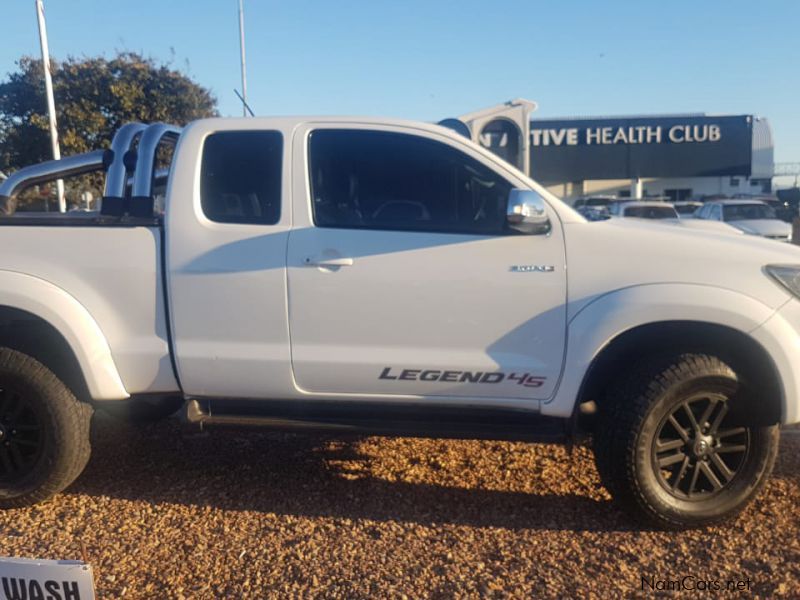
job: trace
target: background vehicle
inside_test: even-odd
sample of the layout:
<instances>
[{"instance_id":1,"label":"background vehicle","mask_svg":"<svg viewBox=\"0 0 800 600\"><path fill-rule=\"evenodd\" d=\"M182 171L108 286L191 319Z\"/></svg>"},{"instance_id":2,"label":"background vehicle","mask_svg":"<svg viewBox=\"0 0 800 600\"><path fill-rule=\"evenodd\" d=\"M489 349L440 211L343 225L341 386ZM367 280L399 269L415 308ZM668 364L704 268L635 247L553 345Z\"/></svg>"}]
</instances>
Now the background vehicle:
<instances>
[{"instance_id":1,"label":"background vehicle","mask_svg":"<svg viewBox=\"0 0 800 600\"><path fill-rule=\"evenodd\" d=\"M741 193L732 195L732 199L739 199L763 202L773 209L777 218L790 224L797 215L797 206L793 206L790 202L781 199L776 195L762 195Z\"/></svg>"},{"instance_id":2,"label":"background vehicle","mask_svg":"<svg viewBox=\"0 0 800 600\"><path fill-rule=\"evenodd\" d=\"M773 209L764 202L749 200L717 200L705 203L695 214L696 218L724 222L748 234L760 236L779 241L790 242L792 238L792 228L790 224L778 219Z\"/></svg>"},{"instance_id":3,"label":"background vehicle","mask_svg":"<svg viewBox=\"0 0 800 600\"><path fill-rule=\"evenodd\" d=\"M78 476L89 457L91 408L107 406L167 414L183 401L189 422L372 433L564 441L592 433L599 472L616 499L638 517L667 528L707 525L731 517L759 492L776 458L779 424L799 422L800 249L747 236L733 236L624 218L593 225L507 163L448 129L420 123L363 118L288 118L204 119L181 129L166 125L128 124L118 132L110 149L21 169L0 187L0 360L0 507L12 507L41 501L65 488ZM31 217L15 211L17 193L28 185L108 169L101 212ZM163 144L176 145L163 189L156 161Z\"/></svg>"},{"instance_id":4,"label":"background vehicle","mask_svg":"<svg viewBox=\"0 0 800 600\"><path fill-rule=\"evenodd\" d=\"M600 207L609 208L614 203L621 201L622 199L612 195L593 195L589 196L584 196L575 200L572 205L576 210L585 207Z\"/></svg>"},{"instance_id":5,"label":"background vehicle","mask_svg":"<svg viewBox=\"0 0 800 600\"><path fill-rule=\"evenodd\" d=\"M629 201L614 204L609 211L612 216L623 217L630 217L644 219L679 219L679 214L671 204L660 201Z\"/></svg>"},{"instance_id":6,"label":"background vehicle","mask_svg":"<svg viewBox=\"0 0 800 600\"><path fill-rule=\"evenodd\" d=\"M577 209L577 212L587 219L589 221L600 221L609 219L611 216L607 207L603 206L583 206Z\"/></svg>"},{"instance_id":7,"label":"background vehicle","mask_svg":"<svg viewBox=\"0 0 800 600\"><path fill-rule=\"evenodd\" d=\"M742 231L725 223L684 217L680 217L672 204L664 201L629 201L615 203L611 209L616 217L636 218L653 220L666 225L670 225L690 229L732 234L742 234Z\"/></svg>"},{"instance_id":8,"label":"background vehicle","mask_svg":"<svg viewBox=\"0 0 800 600\"><path fill-rule=\"evenodd\" d=\"M694 214L698 208L702 207L703 203L698 201L679 201L671 203L678 213L681 218L693 218Z\"/></svg>"}]
</instances>

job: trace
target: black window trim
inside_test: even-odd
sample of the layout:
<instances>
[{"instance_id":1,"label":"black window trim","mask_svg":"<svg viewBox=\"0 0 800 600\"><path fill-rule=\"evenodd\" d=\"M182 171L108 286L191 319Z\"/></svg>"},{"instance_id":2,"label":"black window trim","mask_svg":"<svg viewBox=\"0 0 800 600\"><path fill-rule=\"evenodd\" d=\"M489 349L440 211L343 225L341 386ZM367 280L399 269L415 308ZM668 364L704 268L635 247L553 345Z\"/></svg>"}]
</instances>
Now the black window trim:
<instances>
[{"instance_id":1,"label":"black window trim","mask_svg":"<svg viewBox=\"0 0 800 600\"><path fill-rule=\"evenodd\" d=\"M332 230L355 231L372 231L379 232L450 235L469 236L475 238L494 238L509 237L526 234L510 228L508 222L504 223L502 233L479 233L472 231L429 229L413 229L405 227L379 227L352 225L326 225L317 223L314 202L314 190L313 175L311 170L312 158L311 145L314 132L322 131L356 131L361 132L365 131L407 136L426 140L443 145L479 163L489 169L512 189L518 187L495 167L455 146L440 140L425 136L421 136L412 132L399 131L391 129L383 129L363 128L343 126L323 127L317 127L310 129L306 134L306 177L308 193L307 200L310 211L312 225L316 228Z\"/></svg>"},{"instance_id":2,"label":"black window trim","mask_svg":"<svg viewBox=\"0 0 800 600\"><path fill-rule=\"evenodd\" d=\"M223 129L207 132L203 137L199 152L200 156L199 174L199 187L198 191L199 203L198 208L202 217L215 226L230 227L275 227L279 225L284 217L284 195L287 183L285 175L285 162L292 159L287 154L288 148L283 130L272 128L268 129L250 128L247 129ZM202 189L203 179L204 153L208 139L218 134L228 134L230 133L269 133L278 134L280 141L280 179L279 183L277 219L271 223L266 223L238 221L220 221L209 216L203 205L203 193ZM288 185L292 185L289 180Z\"/></svg>"}]
</instances>

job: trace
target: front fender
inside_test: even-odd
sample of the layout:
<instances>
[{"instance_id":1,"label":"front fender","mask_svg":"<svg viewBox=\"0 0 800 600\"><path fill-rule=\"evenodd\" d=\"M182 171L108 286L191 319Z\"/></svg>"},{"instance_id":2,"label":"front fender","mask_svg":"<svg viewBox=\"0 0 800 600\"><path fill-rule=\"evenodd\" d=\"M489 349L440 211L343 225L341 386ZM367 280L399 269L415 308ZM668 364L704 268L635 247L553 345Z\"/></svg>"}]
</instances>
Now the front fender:
<instances>
[{"instance_id":1,"label":"front fender","mask_svg":"<svg viewBox=\"0 0 800 600\"><path fill-rule=\"evenodd\" d=\"M622 289L597 297L582 308L568 323L566 358L559 383L553 396L541 405L542 414L567 418L572 414L584 379L592 362L614 338L639 326L666 321L695 321L728 327L749 335L767 321L776 311L754 298L728 289L697 284L678 284L667 283L635 286Z\"/></svg>"},{"instance_id":2,"label":"front fender","mask_svg":"<svg viewBox=\"0 0 800 600\"><path fill-rule=\"evenodd\" d=\"M0 305L25 311L47 322L59 332L66 341L76 357L91 396L96 400L121 400L129 397L117 370L107 341L97 323L82 304L62 289L46 281L29 275L8 271L0 271Z\"/></svg>"}]
</instances>

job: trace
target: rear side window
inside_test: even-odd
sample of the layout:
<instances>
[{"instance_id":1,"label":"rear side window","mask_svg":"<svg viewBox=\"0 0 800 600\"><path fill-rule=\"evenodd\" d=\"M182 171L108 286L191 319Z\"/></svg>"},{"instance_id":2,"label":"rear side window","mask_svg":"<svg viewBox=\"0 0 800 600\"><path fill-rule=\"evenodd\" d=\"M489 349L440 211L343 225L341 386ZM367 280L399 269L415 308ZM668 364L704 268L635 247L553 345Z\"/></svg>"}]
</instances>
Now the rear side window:
<instances>
[{"instance_id":1,"label":"rear side window","mask_svg":"<svg viewBox=\"0 0 800 600\"><path fill-rule=\"evenodd\" d=\"M672 206L665 206L661 207L651 206L633 206L625 209L625 216L630 217L653 219L660 219L677 218L678 214Z\"/></svg>"},{"instance_id":2,"label":"rear side window","mask_svg":"<svg viewBox=\"0 0 800 600\"><path fill-rule=\"evenodd\" d=\"M436 141L408 134L362 130L322 130L314 131L310 138L310 173L314 220L318 227L416 231L488 235L515 234L506 227L507 202L511 185L494 171L455 148Z\"/></svg>"},{"instance_id":3,"label":"rear side window","mask_svg":"<svg viewBox=\"0 0 800 600\"><path fill-rule=\"evenodd\" d=\"M268 225L276 224L280 220L282 157L283 140L281 133L276 131L231 131L212 134L205 140L202 157L201 178L201 203L203 212L208 219L221 223L255 224Z\"/></svg>"}]
</instances>

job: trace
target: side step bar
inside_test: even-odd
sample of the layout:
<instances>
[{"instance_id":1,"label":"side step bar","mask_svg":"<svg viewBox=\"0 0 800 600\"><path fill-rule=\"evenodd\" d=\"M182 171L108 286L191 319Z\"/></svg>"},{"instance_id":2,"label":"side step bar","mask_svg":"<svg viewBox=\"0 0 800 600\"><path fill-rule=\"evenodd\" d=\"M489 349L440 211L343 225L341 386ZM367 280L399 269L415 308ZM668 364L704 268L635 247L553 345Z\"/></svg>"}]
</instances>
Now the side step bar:
<instances>
[{"instance_id":1,"label":"side step bar","mask_svg":"<svg viewBox=\"0 0 800 600\"><path fill-rule=\"evenodd\" d=\"M294 418L288 418L276 416L256 415L218 414L212 416L209 412L205 412L197 400L190 400L186 406L186 417L190 423L202 425L233 426L250 426L281 430L286 429L305 429L313 431L325 430L356 431L356 426L322 421L316 421Z\"/></svg>"},{"instance_id":2,"label":"side step bar","mask_svg":"<svg viewBox=\"0 0 800 600\"><path fill-rule=\"evenodd\" d=\"M186 404L185 416L188 422L203 426L256 426L274 430L386 436L398 436L455 439L480 439L553 443L562 443L570 440L570 420L543 416L522 411L477 409L419 405L342 403L293 401L242 401L228 400L218 401L191 399Z\"/></svg>"}]
</instances>

